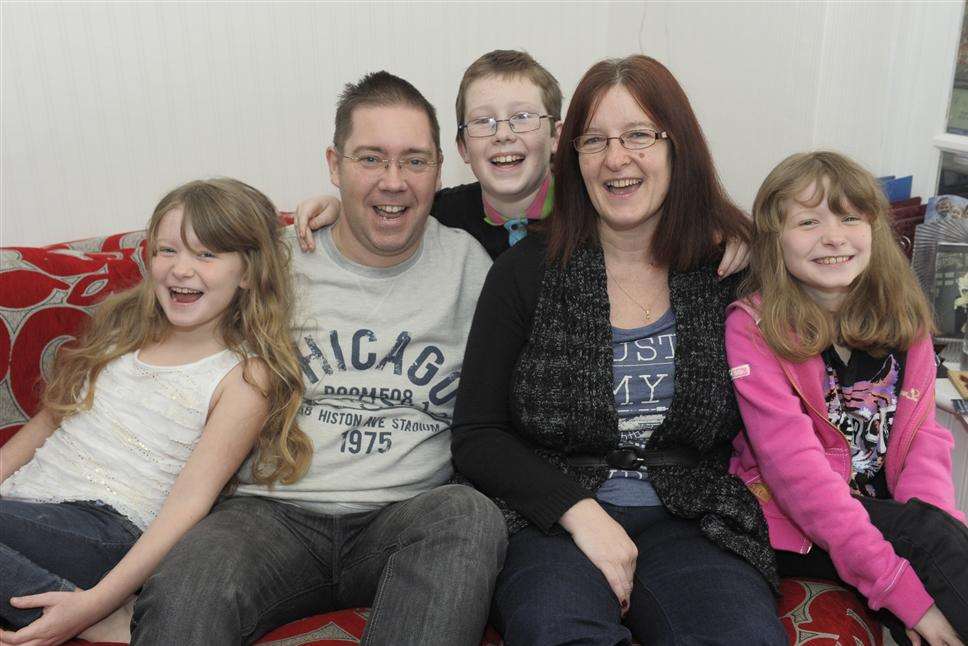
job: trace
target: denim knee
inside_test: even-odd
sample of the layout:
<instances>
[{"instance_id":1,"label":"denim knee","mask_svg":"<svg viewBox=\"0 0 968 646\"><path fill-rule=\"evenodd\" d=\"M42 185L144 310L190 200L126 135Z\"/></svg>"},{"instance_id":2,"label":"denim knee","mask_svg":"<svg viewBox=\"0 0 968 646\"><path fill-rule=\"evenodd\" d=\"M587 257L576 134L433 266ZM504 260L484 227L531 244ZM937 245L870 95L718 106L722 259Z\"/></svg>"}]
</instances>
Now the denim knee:
<instances>
[{"instance_id":1,"label":"denim knee","mask_svg":"<svg viewBox=\"0 0 968 646\"><path fill-rule=\"evenodd\" d=\"M612 646L627 643L631 636L629 629L622 625L620 608L617 598L604 581L598 581L596 574L564 561L557 567L545 563L518 568L513 572L502 572L495 595L492 615L508 646L521 646L563 644Z\"/></svg>"},{"instance_id":2,"label":"denim knee","mask_svg":"<svg viewBox=\"0 0 968 646\"><path fill-rule=\"evenodd\" d=\"M425 494L426 519L432 522L439 522L441 526L438 531L442 531L453 540L463 543L474 543L481 554L493 554L496 558L498 570L503 563L507 545L507 530L503 515L494 503L486 496L473 488L462 485L445 485Z\"/></svg>"},{"instance_id":3,"label":"denim knee","mask_svg":"<svg viewBox=\"0 0 968 646\"><path fill-rule=\"evenodd\" d=\"M179 630L186 629L207 615L207 610L218 608L221 612L237 606L232 591L236 589L232 579L240 569L232 555L238 552L225 545L214 551L196 542L179 543L172 549L146 581L135 605L134 621L136 625L149 616L153 624L162 623L174 631L172 637L176 636Z\"/></svg>"},{"instance_id":4,"label":"denim knee","mask_svg":"<svg viewBox=\"0 0 968 646\"><path fill-rule=\"evenodd\" d=\"M492 617L509 646L548 644L625 644L631 635L627 628L621 625L621 610L618 600L602 574L577 547L568 534L546 535L533 526L521 530L510 539L507 562L498 579L493 605Z\"/></svg>"},{"instance_id":5,"label":"denim knee","mask_svg":"<svg viewBox=\"0 0 968 646\"><path fill-rule=\"evenodd\" d=\"M162 561L156 570L147 580L135 604L132 639L132 644L199 644L239 642L239 635L247 635L253 630L262 613L257 605L253 566L271 558L257 546L261 544L253 534L253 527L235 521L244 519L257 525L268 525L270 518L256 501L234 499L219 504L213 512L190 530Z\"/></svg>"}]
</instances>

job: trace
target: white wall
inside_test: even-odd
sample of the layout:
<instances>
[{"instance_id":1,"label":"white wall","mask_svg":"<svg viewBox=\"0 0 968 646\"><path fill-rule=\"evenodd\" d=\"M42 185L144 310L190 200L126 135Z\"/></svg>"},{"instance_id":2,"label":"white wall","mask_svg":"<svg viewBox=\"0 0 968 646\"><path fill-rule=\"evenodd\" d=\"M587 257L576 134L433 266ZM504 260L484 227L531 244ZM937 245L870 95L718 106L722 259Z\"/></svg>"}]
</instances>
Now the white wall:
<instances>
[{"instance_id":1,"label":"white wall","mask_svg":"<svg viewBox=\"0 0 968 646\"><path fill-rule=\"evenodd\" d=\"M331 138L335 96L343 84L382 67L411 80L437 106L445 142L444 185L471 180L454 147L453 103L461 72L477 55L494 48L526 48L557 76L567 96L585 70L599 58L642 52L659 58L673 70L691 98L708 137L723 180L733 197L747 208L763 175L786 154L819 146L839 147L880 174L914 171L917 191L930 196L937 172L937 155L930 138L942 130L963 1L930 3L711 2L667 3L326 3L5 3L0 6L0 243L35 245L142 227L160 195L182 181L215 174L239 177L265 191L281 209L290 209L305 195L331 188L322 166L322 150Z\"/></svg>"}]
</instances>

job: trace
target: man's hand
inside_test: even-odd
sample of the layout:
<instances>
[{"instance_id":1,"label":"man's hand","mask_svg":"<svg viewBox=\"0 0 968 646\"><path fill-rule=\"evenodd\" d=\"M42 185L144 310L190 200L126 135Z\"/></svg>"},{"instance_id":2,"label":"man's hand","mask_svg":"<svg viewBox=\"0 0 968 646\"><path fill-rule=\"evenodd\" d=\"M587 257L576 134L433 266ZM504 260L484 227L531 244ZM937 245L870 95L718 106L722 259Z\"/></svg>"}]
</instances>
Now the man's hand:
<instances>
[{"instance_id":1,"label":"man's hand","mask_svg":"<svg viewBox=\"0 0 968 646\"><path fill-rule=\"evenodd\" d=\"M965 646L948 621L936 606L933 604L915 626L913 630L907 628L906 633L914 646L921 646L926 643L932 646Z\"/></svg>"},{"instance_id":2,"label":"man's hand","mask_svg":"<svg viewBox=\"0 0 968 646\"><path fill-rule=\"evenodd\" d=\"M334 196L322 195L306 199L298 204L294 218L294 223L300 247L304 252L315 250L315 244L312 231L334 223L339 218L341 210L341 201Z\"/></svg>"},{"instance_id":3,"label":"man's hand","mask_svg":"<svg viewBox=\"0 0 968 646\"><path fill-rule=\"evenodd\" d=\"M571 535L576 545L603 574L620 603L623 615L628 611L637 555L637 548L623 528L608 515L597 502L591 499L585 499L570 507L558 521Z\"/></svg>"},{"instance_id":4,"label":"man's hand","mask_svg":"<svg viewBox=\"0 0 968 646\"><path fill-rule=\"evenodd\" d=\"M27 626L15 632L0 631L0 643L4 646L56 646L74 637L103 617L104 610L86 591L77 590L68 592L50 592L28 596L11 598L10 604L16 608L43 608L42 616Z\"/></svg>"}]
</instances>

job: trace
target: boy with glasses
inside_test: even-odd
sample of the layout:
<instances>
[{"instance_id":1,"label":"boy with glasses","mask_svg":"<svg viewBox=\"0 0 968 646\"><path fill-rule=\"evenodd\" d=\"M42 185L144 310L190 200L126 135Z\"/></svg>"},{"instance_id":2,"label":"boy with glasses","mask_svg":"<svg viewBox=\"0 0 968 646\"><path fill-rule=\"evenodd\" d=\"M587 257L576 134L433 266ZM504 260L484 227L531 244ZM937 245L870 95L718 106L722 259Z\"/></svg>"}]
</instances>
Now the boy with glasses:
<instances>
[{"instance_id":1,"label":"boy with glasses","mask_svg":"<svg viewBox=\"0 0 968 646\"><path fill-rule=\"evenodd\" d=\"M558 81L525 51L495 50L483 55L468 67L461 80L456 103L458 152L480 181L437 191L432 213L442 224L467 231L477 239L494 258L526 235L529 223L542 219L550 213L553 201L553 184L550 174L550 161L558 142L562 96ZM332 223L339 215L339 202L335 197L321 196L303 202L297 207L296 226L301 247L306 251L314 248L310 230Z\"/></svg>"}]
</instances>

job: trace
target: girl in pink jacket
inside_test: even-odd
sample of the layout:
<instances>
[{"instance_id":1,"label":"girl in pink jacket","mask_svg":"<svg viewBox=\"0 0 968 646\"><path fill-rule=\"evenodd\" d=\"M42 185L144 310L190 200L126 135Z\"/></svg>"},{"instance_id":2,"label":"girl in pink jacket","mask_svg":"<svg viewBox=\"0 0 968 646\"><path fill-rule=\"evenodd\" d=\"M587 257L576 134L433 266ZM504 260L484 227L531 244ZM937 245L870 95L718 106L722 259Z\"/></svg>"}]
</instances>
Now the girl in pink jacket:
<instances>
[{"instance_id":1,"label":"girl in pink jacket","mask_svg":"<svg viewBox=\"0 0 968 646\"><path fill-rule=\"evenodd\" d=\"M934 420L935 359L931 343L932 313L891 231L889 207L877 181L856 163L834 152L791 155L772 171L757 194L753 209L755 230L750 273L743 292L749 296L731 305L726 322L726 347L733 381L746 429L734 442L731 471L741 477L762 504L782 575L838 578L858 590L874 610L885 609L905 625L891 628L898 643L961 644L968 634L968 534L962 513L955 508L951 470L952 435Z\"/></svg>"}]
</instances>

